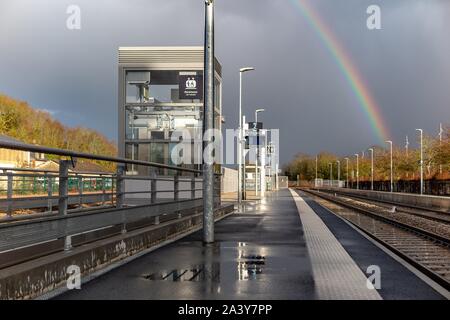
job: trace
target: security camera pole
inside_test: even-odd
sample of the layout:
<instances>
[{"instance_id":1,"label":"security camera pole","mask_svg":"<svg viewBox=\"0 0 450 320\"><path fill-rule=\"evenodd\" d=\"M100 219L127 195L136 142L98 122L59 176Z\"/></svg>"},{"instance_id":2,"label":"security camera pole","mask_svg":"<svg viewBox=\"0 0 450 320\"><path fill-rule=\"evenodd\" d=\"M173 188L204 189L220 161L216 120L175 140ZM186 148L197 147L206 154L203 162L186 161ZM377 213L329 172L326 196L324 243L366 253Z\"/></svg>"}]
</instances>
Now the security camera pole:
<instances>
[{"instance_id":1,"label":"security camera pole","mask_svg":"<svg viewBox=\"0 0 450 320\"><path fill-rule=\"evenodd\" d=\"M203 156L203 239L204 243L213 243L214 241L214 179L214 173L213 168L214 164L212 156L204 151L210 150L209 145L213 143L213 136L209 133L213 130L214 112L214 50L214 0L205 0L205 32L204 55L204 108L203 131L203 141L204 143Z\"/></svg>"}]
</instances>

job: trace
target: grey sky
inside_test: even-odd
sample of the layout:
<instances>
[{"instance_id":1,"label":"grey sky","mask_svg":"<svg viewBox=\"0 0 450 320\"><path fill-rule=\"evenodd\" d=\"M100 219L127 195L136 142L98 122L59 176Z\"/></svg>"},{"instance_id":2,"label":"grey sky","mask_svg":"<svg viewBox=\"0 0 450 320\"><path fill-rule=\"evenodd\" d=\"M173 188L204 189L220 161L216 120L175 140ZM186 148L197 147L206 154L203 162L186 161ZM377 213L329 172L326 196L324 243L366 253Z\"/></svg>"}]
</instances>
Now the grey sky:
<instances>
[{"instance_id":1,"label":"grey sky","mask_svg":"<svg viewBox=\"0 0 450 320\"><path fill-rule=\"evenodd\" d=\"M201 45L203 40L203 0L0 0L0 92L28 101L34 106L49 110L67 125L82 125L96 129L113 139L117 140L117 50L118 46ZM250 65L256 67L257 71L245 75L244 111L251 120L254 108L267 108L261 118L267 127L281 128L281 162L287 162L297 152L315 153L323 150L352 154L378 142L361 107L329 52L296 7L288 0L216 0L216 54L224 67L224 114L227 120L226 128L237 124L238 67ZM439 122L450 123L450 0L315 0L310 1L339 40L366 81L381 110L395 142L403 144L405 134L414 140L415 128L421 127L431 134L436 134ZM82 30L72 32L66 28L66 7L71 4L80 5L82 12ZM366 8L371 4L378 4L382 10L382 30L370 31L366 28Z\"/></svg>"}]
</instances>

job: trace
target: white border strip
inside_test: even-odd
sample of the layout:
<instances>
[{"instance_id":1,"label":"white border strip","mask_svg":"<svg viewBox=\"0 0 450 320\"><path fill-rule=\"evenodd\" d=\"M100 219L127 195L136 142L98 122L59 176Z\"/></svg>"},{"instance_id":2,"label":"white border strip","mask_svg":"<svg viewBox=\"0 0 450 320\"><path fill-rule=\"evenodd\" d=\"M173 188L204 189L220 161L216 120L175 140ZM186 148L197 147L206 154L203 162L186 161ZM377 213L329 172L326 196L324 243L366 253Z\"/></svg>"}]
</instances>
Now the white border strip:
<instances>
[{"instance_id":1,"label":"white border strip","mask_svg":"<svg viewBox=\"0 0 450 320\"><path fill-rule=\"evenodd\" d=\"M332 300L381 300L382 298L377 291L371 284L363 272L325 224L322 220L300 195L291 189L289 189L297 207L300 218L302 223L307 247L312 266L316 290L319 299Z\"/></svg>"}]
</instances>

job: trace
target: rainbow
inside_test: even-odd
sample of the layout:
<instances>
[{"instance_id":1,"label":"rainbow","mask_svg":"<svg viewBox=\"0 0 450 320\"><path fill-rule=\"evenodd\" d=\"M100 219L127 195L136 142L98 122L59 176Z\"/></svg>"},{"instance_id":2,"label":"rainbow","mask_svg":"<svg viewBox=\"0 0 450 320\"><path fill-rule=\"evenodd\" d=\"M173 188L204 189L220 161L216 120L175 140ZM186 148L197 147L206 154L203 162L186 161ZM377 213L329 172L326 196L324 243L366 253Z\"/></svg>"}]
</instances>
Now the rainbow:
<instances>
[{"instance_id":1,"label":"rainbow","mask_svg":"<svg viewBox=\"0 0 450 320\"><path fill-rule=\"evenodd\" d=\"M348 55L343 48L336 37L315 11L308 1L302 0L289 0L301 13L308 23L315 31L336 62L340 70L351 88L368 119L373 130L379 140L384 142L390 135L381 113L379 107L372 96L366 84Z\"/></svg>"}]
</instances>

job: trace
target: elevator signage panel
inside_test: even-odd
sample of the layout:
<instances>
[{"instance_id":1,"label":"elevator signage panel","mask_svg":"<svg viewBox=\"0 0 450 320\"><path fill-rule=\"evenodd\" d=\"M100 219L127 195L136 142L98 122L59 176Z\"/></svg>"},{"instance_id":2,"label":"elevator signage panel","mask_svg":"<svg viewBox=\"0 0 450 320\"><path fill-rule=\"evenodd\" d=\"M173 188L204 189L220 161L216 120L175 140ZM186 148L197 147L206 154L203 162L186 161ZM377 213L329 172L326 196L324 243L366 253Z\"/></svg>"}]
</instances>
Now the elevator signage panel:
<instances>
[{"instance_id":1,"label":"elevator signage panel","mask_svg":"<svg viewBox=\"0 0 450 320\"><path fill-rule=\"evenodd\" d=\"M199 75L179 75L179 100L201 100L203 97L203 76Z\"/></svg>"},{"instance_id":2,"label":"elevator signage panel","mask_svg":"<svg viewBox=\"0 0 450 320\"><path fill-rule=\"evenodd\" d=\"M249 130L262 130L263 128L263 123L261 122L249 122Z\"/></svg>"}]
</instances>

